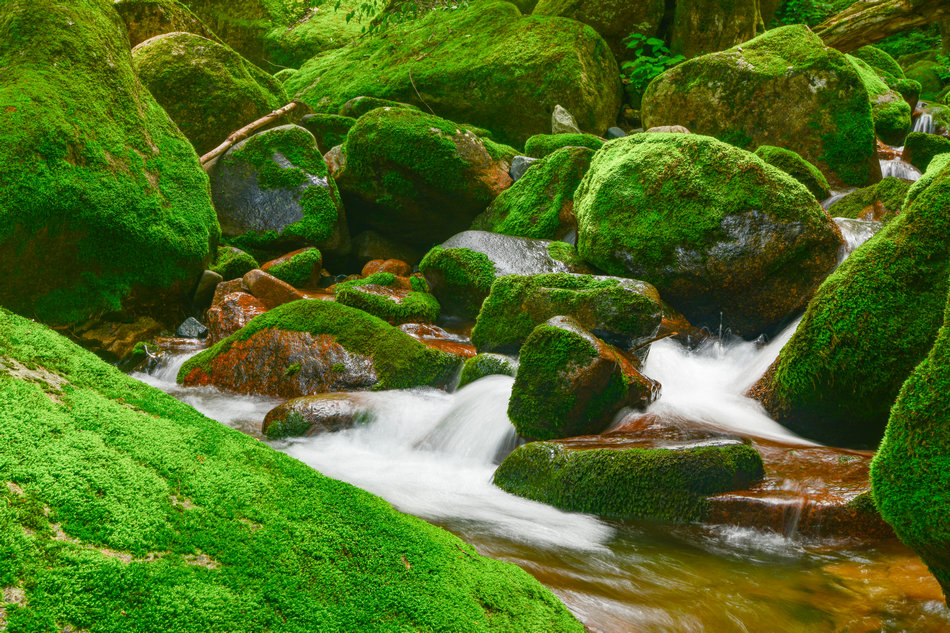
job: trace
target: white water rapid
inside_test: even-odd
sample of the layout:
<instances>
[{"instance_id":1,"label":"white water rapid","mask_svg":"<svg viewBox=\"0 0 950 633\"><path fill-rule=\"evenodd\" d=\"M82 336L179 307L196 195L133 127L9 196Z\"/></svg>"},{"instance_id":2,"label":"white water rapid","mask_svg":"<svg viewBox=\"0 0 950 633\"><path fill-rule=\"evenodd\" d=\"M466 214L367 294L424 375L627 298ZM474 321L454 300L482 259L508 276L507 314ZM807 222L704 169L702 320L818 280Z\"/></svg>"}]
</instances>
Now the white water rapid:
<instances>
[{"instance_id":1,"label":"white water rapid","mask_svg":"<svg viewBox=\"0 0 950 633\"><path fill-rule=\"evenodd\" d=\"M913 127L912 132L917 132L929 134L934 134L935 128L932 116L926 113L920 115L916 120Z\"/></svg>"}]
</instances>

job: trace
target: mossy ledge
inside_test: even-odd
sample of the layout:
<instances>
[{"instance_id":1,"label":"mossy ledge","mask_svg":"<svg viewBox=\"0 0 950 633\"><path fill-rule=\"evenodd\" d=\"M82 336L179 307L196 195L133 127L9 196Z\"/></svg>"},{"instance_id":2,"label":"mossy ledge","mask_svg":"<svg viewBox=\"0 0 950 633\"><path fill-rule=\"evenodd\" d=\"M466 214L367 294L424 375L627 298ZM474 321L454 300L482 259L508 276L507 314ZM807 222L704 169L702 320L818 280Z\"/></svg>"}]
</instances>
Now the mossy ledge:
<instances>
[{"instance_id":1,"label":"mossy ledge","mask_svg":"<svg viewBox=\"0 0 950 633\"><path fill-rule=\"evenodd\" d=\"M156 389L128 377L45 327L0 309L0 428L4 448L0 461L0 586L21 590L25 600L5 607L8 630L45 632L83 629L109 633L225 631L306 631L583 632L582 627L550 592L518 567L482 557L461 540L424 521L398 513L387 502L347 484L324 477L313 469L211 419Z\"/></svg>"}]
</instances>

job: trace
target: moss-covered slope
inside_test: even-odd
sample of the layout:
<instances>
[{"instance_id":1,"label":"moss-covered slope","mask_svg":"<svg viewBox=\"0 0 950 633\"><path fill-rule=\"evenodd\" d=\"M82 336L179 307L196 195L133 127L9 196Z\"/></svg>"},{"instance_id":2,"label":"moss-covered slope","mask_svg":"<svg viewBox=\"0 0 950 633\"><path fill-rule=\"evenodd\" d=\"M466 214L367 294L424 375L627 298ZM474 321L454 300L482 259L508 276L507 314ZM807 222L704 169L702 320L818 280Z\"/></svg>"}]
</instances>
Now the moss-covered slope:
<instances>
[{"instance_id":1,"label":"moss-covered slope","mask_svg":"<svg viewBox=\"0 0 950 633\"><path fill-rule=\"evenodd\" d=\"M347 484L328 479L303 464L200 415L193 408L124 375L44 327L0 310L0 554L0 587L23 592L23 604L5 606L8 630L44 632L83 629L106 633L226 631L513 631L583 631L564 606L536 581L516 567L480 557L467 544L428 523L398 513L386 502Z\"/></svg>"}]
</instances>

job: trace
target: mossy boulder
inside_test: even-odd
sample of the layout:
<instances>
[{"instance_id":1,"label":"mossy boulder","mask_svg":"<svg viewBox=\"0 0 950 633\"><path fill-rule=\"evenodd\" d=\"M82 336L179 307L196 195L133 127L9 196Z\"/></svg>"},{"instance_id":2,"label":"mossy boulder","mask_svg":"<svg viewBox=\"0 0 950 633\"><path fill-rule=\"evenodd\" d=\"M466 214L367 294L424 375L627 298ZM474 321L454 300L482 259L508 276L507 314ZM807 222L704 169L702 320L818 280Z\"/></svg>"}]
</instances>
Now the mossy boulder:
<instances>
[{"instance_id":1,"label":"mossy boulder","mask_svg":"<svg viewBox=\"0 0 950 633\"><path fill-rule=\"evenodd\" d=\"M883 50L873 46L867 45L849 53L849 56L860 59L873 69L882 80L892 89L899 93L912 110L916 109L922 87L919 82L906 77L904 71L896 60Z\"/></svg>"},{"instance_id":2,"label":"mossy boulder","mask_svg":"<svg viewBox=\"0 0 950 633\"><path fill-rule=\"evenodd\" d=\"M905 74L907 78L919 82L921 86L920 98L924 99L934 99L942 92L944 85L941 75L942 65L935 61L927 60L921 60L905 68Z\"/></svg>"},{"instance_id":3,"label":"mossy boulder","mask_svg":"<svg viewBox=\"0 0 950 633\"><path fill-rule=\"evenodd\" d=\"M591 26L607 43L616 60L630 59L631 53L623 40L632 33L637 33L650 37L656 36L659 32L665 11L665 0L648 0L641 2L627 2L623 0L539 0L531 13L540 16L555 16L572 19Z\"/></svg>"},{"instance_id":4,"label":"mossy boulder","mask_svg":"<svg viewBox=\"0 0 950 633\"><path fill-rule=\"evenodd\" d=\"M729 50L692 59L667 71L650 83L643 98L642 117L645 128L667 125L682 125L694 133L712 136L750 151L761 145L773 145L792 150L820 169L832 185L864 186L880 179L880 168L876 156L874 126L868 94L855 67L842 53L827 47L804 24L775 29Z\"/></svg>"},{"instance_id":5,"label":"mossy boulder","mask_svg":"<svg viewBox=\"0 0 950 633\"><path fill-rule=\"evenodd\" d=\"M870 98L876 134L884 143L892 145L901 145L912 124L912 108L897 91L891 89L872 67L862 60L849 55L848 58L856 68Z\"/></svg>"},{"instance_id":6,"label":"mossy boulder","mask_svg":"<svg viewBox=\"0 0 950 633\"><path fill-rule=\"evenodd\" d=\"M402 101L425 107L451 120L473 124L491 130L500 142L520 146L532 135L548 131L554 106L559 104L572 112L583 131L600 134L614 123L620 107L621 90L617 63L603 39L591 28L572 20L542 16L522 16L512 3L488 1L449 11L434 10L424 17L311 59L287 85L289 92L319 111L334 111L351 98L363 95ZM444 33L442 37L431 37L434 30ZM425 63L417 62L418 55L425 54Z\"/></svg>"},{"instance_id":7,"label":"mossy boulder","mask_svg":"<svg viewBox=\"0 0 950 633\"><path fill-rule=\"evenodd\" d=\"M941 323L950 269L950 216L945 212L950 201L950 164L934 161L919 191L909 190L904 211L855 252L820 286L797 330L753 391L774 419L805 437L835 446L875 448L882 437L890 410L904 381L932 347Z\"/></svg>"},{"instance_id":8,"label":"mossy boulder","mask_svg":"<svg viewBox=\"0 0 950 633\"><path fill-rule=\"evenodd\" d=\"M531 275L549 273L590 273L589 268L579 261L573 247L565 243L509 236L482 231L465 231L454 236L442 244L431 249L418 265L446 312L463 318L472 319L476 317L496 278L506 275Z\"/></svg>"},{"instance_id":9,"label":"mossy boulder","mask_svg":"<svg viewBox=\"0 0 950 633\"><path fill-rule=\"evenodd\" d=\"M701 521L709 517L710 507L707 497L729 491L743 489L763 477L763 461L755 448L736 441L718 440L710 443L692 442L670 448L599 448L579 450L558 442L533 442L520 447L507 457L495 472L494 483L507 492L566 510L616 518L644 518L683 523Z\"/></svg>"},{"instance_id":10,"label":"mossy boulder","mask_svg":"<svg viewBox=\"0 0 950 633\"><path fill-rule=\"evenodd\" d=\"M114 4L114 8L118 12L126 26L130 43L133 47L142 42L158 35L177 32L186 32L217 41L216 37L191 10L176 0L117 0Z\"/></svg>"},{"instance_id":11,"label":"mossy boulder","mask_svg":"<svg viewBox=\"0 0 950 633\"><path fill-rule=\"evenodd\" d=\"M238 332L188 360L179 371L179 381L186 385L213 385L227 390L288 398L334 391L398 389L420 386L445 386L461 363L456 357L430 348L384 321L361 310L334 302L319 300L301 300L279 306L254 319Z\"/></svg>"},{"instance_id":12,"label":"mossy boulder","mask_svg":"<svg viewBox=\"0 0 950 633\"><path fill-rule=\"evenodd\" d=\"M577 222L574 213L574 193L589 168L595 150L584 147L565 147L532 164L524 174L509 188L504 191L494 200L486 211L474 220L471 228L509 235L541 239L558 240L576 236Z\"/></svg>"},{"instance_id":13,"label":"mossy boulder","mask_svg":"<svg viewBox=\"0 0 950 633\"><path fill-rule=\"evenodd\" d=\"M773 146L765 145L756 149L755 154L767 163L781 170L790 175L805 186L815 196L818 201L822 201L830 197L830 188L827 180L817 168L793 151Z\"/></svg>"},{"instance_id":14,"label":"mossy boulder","mask_svg":"<svg viewBox=\"0 0 950 633\"><path fill-rule=\"evenodd\" d=\"M763 26L760 8L760 0L731 0L727 2L720 0L675 0L675 9L673 13L670 36L670 49L675 54L681 54L689 58L704 54L723 50L751 39L763 30Z\"/></svg>"},{"instance_id":15,"label":"mossy boulder","mask_svg":"<svg viewBox=\"0 0 950 633\"><path fill-rule=\"evenodd\" d=\"M227 46L192 33L170 33L157 36L138 45L132 52L136 72L141 80L195 147L199 154L204 154L218 146L233 132L288 103L289 99L280 83L271 75L256 67Z\"/></svg>"},{"instance_id":16,"label":"mossy boulder","mask_svg":"<svg viewBox=\"0 0 950 633\"><path fill-rule=\"evenodd\" d=\"M828 211L831 216L888 223L903 210L906 195L911 186L910 182L895 178L889 177L882 179L879 183L853 192L845 196L833 204Z\"/></svg>"},{"instance_id":17,"label":"mossy boulder","mask_svg":"<svg viewBox=\"0 0 950 633\"><path fill-rule=\"evenodd\" d=\"M518 363L516 359L502 354L480 353L464 362L457 387L461 388L481 378L491 375L503 375L511 377L515 377L517 373Z\"/></svg>"},{"instance_id":18,"label":"mossy boulder","mask_svg":"<svg viewBox=\"0 0 950 633\"><path fill-rule=\"evenodd\" d=\"M300 126L285 125L260 132L230 148L214 166L211 176L211 192L223 233L235 247L282 252L304 246L315 246L325 253L344 254L349 251L350 241L345 212L335 182L329 178L326 165L312 134Z\"/></svg>"},{"instance_id":19,"label":"mossy boulder","mask_svg":"<svg viewBox=\"0 0 950 633\"><path fill-rule=\"evenodd\" d=\"M406 109L420 111L422 110L414 105L398 101L367 96L357 96L348 100L339 108L338 115L358 119L369 112L378 108L385 108Z\"/></svg>"},{"instance_id":20,"label":"mossy boulder","mask_svg":"<svg viewBox=\"0 0 950 633\"><path fill-rule=\"evenodd\" d=\"M215 260L210 268L214 272L220 274L225 281L241 278L249 271L259 268L260 266L256 259L251 255L237 248L229 246L222 246L217 249Z\"/></svg>"},{"instance_id":21,"label":"mossy boulder","mask_svg":"<svg viewBox=\"0 0 950 633\"><path fill-rule=\"evenodd\" d=\"M260 269L297 288L314 288L318 286L322 276L323 257L319 249L312 247L306 247L281 256L264 264Z\"/></svg>"},{"instance_id":22,"label":"mossy boulder","mask_svg":"<svg viewBox=\"0 0 950 633\"><path fill-rule=\"evenodd\" d=\"M876 454L871 471L874 500L883 517L894 529L900 539L920 556L940 583L950 605L950 500L947 493L950 488L950 407L946 395L950 389L950 305L947 306L943 324L934 346L905 382L891 411L884 438Z\"/></svg>"},{"instance_id":23,"label":"mossy boulder","mask_svg":"<svg viewBox=\"0 0 950 633\"><path fill-rule=\"evenodd\" d=\"M414 246L429 247L468 227L475 216L485 210L494 198L512 183L508 170L510 165L491 152L481 139L452 122L429 114L407 109L379 108L361 117L350 131L342 148L347 162L337 181L345 200L350 219L357 225L377 230L388 237Z\"/></svg>"},{"instance_id":24,"label":"mossy boulder","mask_svg":"<svg viewBox=\"0 0 950 633\"><path fill-rule=\"evenodd\" d=\"M614 345L631 350L656 336L661 320L660 296L650 284L631 279L555 273L529 276L511 275L498 278L491 287L490 293L482 306L472 333L472 341L478 350L516 353L535 328L557 315L568 316L596 336Z\"/></svg>"},{"instance_id":25,"label":"mossy boulder","mask_svg":"<svg viewBox=\"0 0 950 633\"><path fill-rule=\"evenodd\" d=\"M43 326L0 310L0 405L4 442L0 471L0 582L24 597L4 606L4 623L11 631L98 630L146 633L161 628L178 631L358 630L379 632L396 630L547 631L584 631L565 607L536 580L516 566L484 558L456 537L424 521L396 512L388 502L349 485L323 476L305 464L202 415L189 406L117 370Z\"/></svg>"},{"instance_id":26,"label":"mossy boulder","mask_svg":"<svg viewBox=\"0 0 950 633\"><path fill-rule=\"evenodd\" d=\"M343 144L349 131L356 123L356 118L338 115L317 113L305 115L302 119L300 125L312 133L316 140L321 153L325 153L334 147Z\"/></svg>"},{"instance_id":27,"label":"mossy boulder","mask_svg":"<svg viewBox=\"0 0 950 633\"><path fill-rule=\"evenodd\" d=\"M941 154L950 153L950 139L934 134L916 132L908 134L904 144L903 159L922 172L926 172L933 158Z\"/></svg>"},{"instance_id":28,"label":"mossy boulder","mask_svg":"<svg viewBox=\"0 0 950 633\"><path fill-rule=\"evenodd\" d=\"M595 155L591 167L575 194L575 211L578 221L578 252L582 258L610 274L638 278L654 285L662 297L696 326L727 327L745 338L775 331L790 315L804 307L816 287L835 266L842 239L838 228L802 183L750 153L703 135L659 134L636 135L614 140Z\"/></svg>"},{"instance_id":29,"label":"mossy boulder","mask_svg":"<svg viewBox=\"0 0 950 633\"><path fill-rule=\"evenodd\" d=\"M207 179L190 144L135 77L123 23L107 1L83 0L67 3L17 0L5 3L0 11L0 140L0 304L17 312L56 324L78 323L95 314L127 309L170 320L187 304L220 236L207 188Z\"/></svg>"},{"instance_id":30,"label":"mossy boulder","mask_svg":"<svg viewBox=\"0 0 950 633\"><path fill-rule=\"evenodd\" d=\"M543 158L563 148L570 147L582 147L597 150L603 146L604 140L591 134L563 133L561 134L536 134L527 139L525 143L525 152L529 157L538 158Z\"/></svg>"},{"instance_id":31,"label":"mossy boulder","mask_svg":"<svg viewBox=\"0 0 950 633\"><path fill-rule=\"evenodd\" d=\"M306 396L292 399L276 407L267 413L261 427L261 434L270 439L279 439L290 437L310 436L348 429L358 424L365 424L373 421L374 417L371 408L373 401L370 394L362 392L354 393L335 393Z\"/></svg>"},{"instance_id":32,"label":"mossy boulder","mask_svg":"<svg viewBox=\"0 0 950 633\"><path fill-rule=\"evenodd\" d=\"M410 288L405 288L401 282L406 280L388 272L377 272L363 279L347 281L335 286L336 299L338 303L360 309L394 325L406 323L433 323L439 318L440 306L436 298L429 291L425 279L420 276L409 278Z\"/></svg>"}]
</instances>

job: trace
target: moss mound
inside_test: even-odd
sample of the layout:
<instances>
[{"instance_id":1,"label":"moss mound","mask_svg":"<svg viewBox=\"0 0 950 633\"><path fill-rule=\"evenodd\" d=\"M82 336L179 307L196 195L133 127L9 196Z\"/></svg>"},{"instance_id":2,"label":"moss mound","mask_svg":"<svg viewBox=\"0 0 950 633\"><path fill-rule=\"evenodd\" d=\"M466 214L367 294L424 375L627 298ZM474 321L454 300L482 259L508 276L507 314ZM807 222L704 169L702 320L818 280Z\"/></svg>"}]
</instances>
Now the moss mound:
<instances>
[{"instance_id":1,"label":"moss mound","mask_svg":"<svg viewBox=\"0 0 950 633\"><path fill-rule=\"evenodd\" d=\"M5 438L0 477L0 586L22 588L26 603L4 607L10 631L94 630L115 632L240 630L245 631L306 630L416 631L451 630L494 631L583 631L561 603L535 580L515 566L483 558L457 538L425 522L396 512L387 502L344 483L327 478L303 464L210 419L161 392L128 377L44 327L0 310L0 407Z\"/></svg>"},{"instance_id":2,"label":"moss mound","mask_svg":"<svg viewBox=\"0 0 950 633\"><path fill-rule=\"evenodd\" d=\"M943 69L942 65L934 61L925 59L917 62L905 68L906 78L919 82L921 86L920 97L923 99L933 100L942 92L944 85L941 73Z\"/></svg>"},{"instance_id":3,"label":"moss mound","mask_svg":"<svg viewBox=\"0 0 950 633\"><path fill-rule=\"evenodd\" d=\"M655 285L663 298L696 325L725 326L747 338L777 329L790 314L804 307L819 282L834 268L841 239L839 230L807 189L795 179L751 154L706 136L656 133L636 135L614 140L597 153L588 172L575 194L575 212L578 222L578 252L582 258L610 274L641 279Z\"/></svg>"},{"instance_id":4,"label":"moss mound","mask_svg":"<svg viewBox=\"0 0 950 633\"><path fill-rule=\"evenodd\" d=\"M926 563L943 588L944 593L950 601L950 499L950 408L946 395L950 389L950 305L948 305L943 326L930 353L916 368L902 387L896 403L891 411L884 438L872 464L871 475L874 499L883 516L893 527L901 540L917 552Z\"/></svg>"},{"instance_id":5,"label":"moss mound","mask_svg":"<svg viewBox=\"0 0 950 633\"><path fill-rule=\"evenodd\" d=\"M926 172L933 158L941 154L950 153L950 139L937 135L917 132L913 132L907 135L904 146L903 159L918 169L922 172Z\"/></svg>"},{"instance_id":6,"label":"moss mound","mask_svg":"<svg viewBox=\"0 0 950 633\"><path fill-rule=\"evenodd\" d=\"M605 42L589 27L570 20L536 16L522 17L515 6L506 2L480 2L458 10L432 12L422 18L309 60L287 84L288 91L319 111L334 112L350 98L363 95L412 103L452 120L466 122L492 130L499 141L519 146L530 136L550 129L550 115L558 103L575 114L582 129L600 134L613 124L620 106L620 85L617 65ZM425 55L425 63L417 63L418 56Z\"/></svg>"},{"instance_id":7,"label":"moss mound","mask_svg":"<svg viewBox=\"0 0 950 633\"><path fill-rule=\"evenodd\" d=\"M0 7L0 65L4 70L0 85L0 233L0 303L13 310L49 322L65 324L87 319L91 314L127 308L147 310L163 317L189 298L220 234L207 191L207 179L191 146L135 77L123 24L108 1L82 0L68 3L16 0Z\"/></svg>"},{"instance_id":8,"label":"moss mound","mask_svg":"<svg viewBox=\"0 0 950 633\"><path fill-rule=\"evenodd\" d=\"M349 131L357 123L355 118L344 116L318 113L304 116L300 125L312 133L316 139L320 151L325 153L334 147L343 144Z\"/></svg>"},{"instance_id":9,"label":"moss mound","mask_svg":"<svg viewBox=\"0 0 950 633\"><path fill-rule=\"evenodd\" d=\"M648 87L643 99L642 118L646 128L668 125L682 125L694 133L710 135L748 150L767 144L791 149L820 169L833 185L863 186L878 179L880 172L876 157L874 126L868 95L854 66L842 53L826 47L804 24L773 29L732 49L692 59L660 75Z\"/></svg>"},{"instance_id":10,"label":"moss mound","mask_svg":"<svg viewBox=\"0 0 950 633\"><path fill-rule=\"evenodd\" d=\"M209 268L214 272L220 274L226 282L227 281L243 277L248 272L261 266L253 256L239 249L229 246L222 246L218 248L214 264Z\"/></svg>"},{"instance_id":11,"label":"moss mound","mask_svg":"<svg viewBox=\"0 0 950 633\"><path fill-rule=\"evenodd\" d=\"M855 252L820 286L793 338L788 342L769 371L753 390L778 422L807 437L834 446L874 448L882 437L890 409L903 382L932 347L939 328L947 291L947 278L950 271L950 216L945 212L950 201L950 166L934 164L928 171L926 185L914 198L909 194L904 211Z\"/></svg>"},{"instance_id":12,"label":"moss mound","mask_svg":"<svg viewBox=\"0 0 950 633\"><path fill-rule=\"evenodd\" d=\"M511 377L516 377L518 364L513 358L500 354L482 353L466 360L461 370L459 382L457 387L461 388L479 379L489 375L503 375Z\"/></svg>"},{"instance_id":13,"label":"moss mound","mask_svg":"<svg viewBox=\"0 0 950 633\"><path fill-rule=\"evenodd\" d=\"M543 158L563 148L570 147L585 147L596 151L604 145L604 140L591 134L580 134L564 133L562 134L537 134L528 138L525 144L525 151L528 156L536 158Z\"/></svg>"},{"instance_id":14,"label":"moss mound","mask_svg":"<svg viewBox=\"0 0 950 633\"><path fill-rule=\"evenodd\" d=\"M782 170L806 186L819 202L830 197L830 188L826 178L817 168L793 151L778 147L765 145L758 148L754 153L767 163Z\"/></svg>"},{"instance_id":15,"label":"moss mound","mask_svg":"<svg viewBox=\"0 0 950 633\"><path fill-rule=\"evenodd\" d=\"M872 67L862 60L849 55L847 57L855 67L868 93L871 103L876 135L884 142L891 145L901 145L912 124L912 108L897 91L891 89Z\"/></svg>"},{"instance_id":16,"label":"moss mound","mask_svg":"<svg viewBox=\"0 0 950 633\"><path fill-rule=\"evenodd\" d=\"M434 284L440 289L439 295L447 310L462 317L475 318L480 310L482 303L489 293L496 277L495 266L487 255L465 248L444 248L436 246L429 251L419 265L420 271L430 279L439 280Z\"/></svg>"},{"instance_id":17,"label":"moss mound","mask_svg":"<svg viewBox=\"0 0 950 633\"><path fill-rule=\"evenodd\" d=\"M358 119L369 112L378 108L403 108L418 111L422 111L414 105L392 100L366 96L359 96L348 100L339 109L338 115Z\"/></svg>"},{"instance_id":18,"label":"moss mound","mask_svg":"<svg viewBox=\"0 0 950 633\"><path fill-rule=\"evenodd\" d=\"M379 272L362 279L345 282L336 286L336 299L338 303L360 309L393 324L414 323L432 323L437 320L441 309L438 301L429 291L425 280L420 277L412 278L413 290L399 290L397 277L391 273Z\"/></svg>"},{"instance_id":19,"label":"moss mound","mask_svg":"<svg viewBox=\"0 0 950 633\"><path fill-rule=\"evenodd\" d=\"M710 512L706 496L744 488L763 476L763 462L757 451L750 446L738 443L676 448L645 448L573 450L557 442L535 442L519 447L498 468L494 477L494 484L510 493L567 510L620 518L647 518L678 522L702 521Z\"/></svg>"},{"instance_id":20,"label":"moss mound","mask_svg":"<svg viewBox=\"0 0 950 633\"><path fill-rule=\"evenodd\" d=\"M851 56L861 60L871 67L882 79L890 80L905 79L905 74L899 63L891 56L887 53L879 48L870 45L866 45L850 53Z\"/></svg>"},{"instance_id":21,"label":"moss mound","mask_svg":"<svg viewBox=\"0 0 950 633\"><path fill-rule=\"evenodd\" d=\"M266 269L265 271L277 278L297 288L307 287L313 284L315 277L319 277L323 261L322 254L318 249L310 247L297 251Z\"/></svg>"},{"instance_id":22,"label":"moss mound","mask_svg":"<svg viewBox=\"0 0 950 633\"><path fill-rule=\"evenodd\" d=\"M876 184L853 192L834 203L829 209L829 214L833 217L840 217L856 219L880 221L885 223L889 222L903 210L906 196L912 184L897 178L889 177Z\"/></svg>"}]
</instances>

